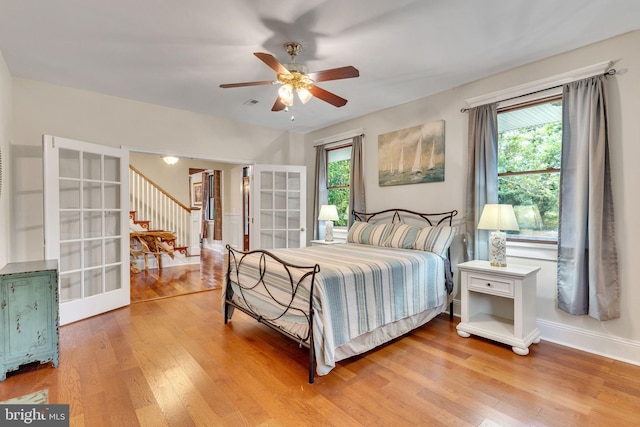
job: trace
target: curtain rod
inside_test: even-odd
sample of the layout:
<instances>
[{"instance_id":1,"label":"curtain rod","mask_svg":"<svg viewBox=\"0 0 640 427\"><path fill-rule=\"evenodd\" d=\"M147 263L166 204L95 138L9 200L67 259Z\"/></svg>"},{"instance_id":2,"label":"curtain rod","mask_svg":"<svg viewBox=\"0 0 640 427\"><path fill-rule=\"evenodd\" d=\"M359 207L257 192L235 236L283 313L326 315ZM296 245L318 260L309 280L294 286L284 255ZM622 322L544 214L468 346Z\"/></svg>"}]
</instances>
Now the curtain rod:
<instances>
[{"instance_id":1,"label":"curtain rod","mask_svg":"<svg viewBox=\"0 0 640 427\"><path fill-rule=\"evenodd\" d=\"M549 90L558 88L563 86L566 84L560 84L562 85L558 85L539 90L524 94L504 99L503 99L497 102L503 102L531 95ZM616 74L617 70L616 69L612 69L607 71L602 74L604 76L611 76ZM459 112L464 113L468 112L469 108L462 108Z\"/></svg>"},{"instance_id":2,"label":"curtain rod","mask_svg":"<svg viewBox=\"0 0 640 427\"><path fill-rule=\"evenodd\" d=\"M359 134L355 134L345 138L337 140L333 140L326 142L315 144L314 147L322 146L332 144L338 143L351 140L355 137L359 136L363 137L365 136L364 132Z\"/></svg>"}]
</instances>

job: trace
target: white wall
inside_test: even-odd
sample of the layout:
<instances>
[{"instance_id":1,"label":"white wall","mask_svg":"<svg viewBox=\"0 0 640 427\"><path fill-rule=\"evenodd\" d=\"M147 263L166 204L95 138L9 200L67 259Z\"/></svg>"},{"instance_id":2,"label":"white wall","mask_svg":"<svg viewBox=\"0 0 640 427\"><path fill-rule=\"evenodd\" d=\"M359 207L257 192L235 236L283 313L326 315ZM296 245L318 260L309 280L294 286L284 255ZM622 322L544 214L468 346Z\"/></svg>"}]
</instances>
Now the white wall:
<instances>
[{"instance_id":1,"label":"white wall","mask_svg":"<svg viewBox=\"0 0 640 427\"><path fill-rule=\"evenodd\" d=\"M640 311L635 307L640 298L640 290L633 272L633 263L640 258L640 227L635 226L640 208L637 186L640 182L640 69L640 30L631 33L502 73L444 92L317 131L305 136L306 153L305 162L312 177L314 170L314 141L360 128L365 130L364 165L366 186L367 210L372 211L392 207L403 207L420 211L438 211L456 209L463 215L466 177L468 116L460 111L466 99L519 85L608 60L614 60L618 74L610 79L608 104L610 121L610 150L619 258L621 293L621 319L599 322L587 316L572 316L556 309L556 262L537 259L510 257L509 262L542 266L538 279L537 313L539 325L543 338L640 364ZM445 119L446 161L445 182L391 187L379 187L377 181L377 136L387 132L430 122ZM309 186L311 192L313 183L311 178Z\"/></svg>"},{"instance_id":2,"label":"white wall","mask_svg":"<svg viewBox=\"0 0 640 427\"><path fill-rule=\"evenodd\" d=\"M161 155L156 155L131 152L129 160L131 165L138 169L141 173L183 204L188 207L190 206L189 169L221 170L223 173L223 183L224 187L222 190L224 212L226 212L230 209L240 209L235 207L230 206L232 200L228 181L233 169L237 165L228 163L214 162L206 160L185 158L180 159L179 162L173 165L169 165L164 162Z\"/></svg>"},{"instance_id":3,"label":"white wall","mask_svg":"<svg viewBox=\"0 0 640 427\"><path fill-rule=\"evenodd\" d=\"M290 162L301 162L304 150L293 144L287 132L252 126L216 117L179 110L18 78L13 78L13 117L12 160L17 174L13 184L15 191L12 200L12 260L21 261L41 259L43 255L42 154L42 135L47 134L103 145L132 147L175 154L181 157L188 157L252 162L258 160L263 163Z\"/></svg>"},{"instance_id":4,"label":"white wall","mask_svg":"<svg viewBox=\"0 0 640 427\"><path fill-rule=\"evenodd\" d=\"M12 81L11 76L3 56L0 51L0 151L2 154L2 158L0 182L1 191L0 196L0 269L9 261L9 254L10 206L11 170L10 153L10 144L12 124Z\"/></svg>"}]
</instances>

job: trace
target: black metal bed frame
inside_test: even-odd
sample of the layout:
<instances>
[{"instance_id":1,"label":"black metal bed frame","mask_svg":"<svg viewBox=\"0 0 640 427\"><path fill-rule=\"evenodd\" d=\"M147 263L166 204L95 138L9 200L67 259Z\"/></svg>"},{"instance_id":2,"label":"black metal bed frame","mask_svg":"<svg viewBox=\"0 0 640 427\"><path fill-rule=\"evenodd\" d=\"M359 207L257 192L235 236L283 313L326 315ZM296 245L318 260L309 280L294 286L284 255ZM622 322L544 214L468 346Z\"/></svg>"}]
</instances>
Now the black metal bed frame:
<instances>
[{"instance_id":1,"label":"black metal bed frame","mask_svg":"<svg viewBox=\"0 0 640 427\"><path fill-rule=\"evenodd\" d=\"M229 321L235 308L273 329L298 342L300 346L308 348L309 354L309 384L314 383L314 372L315 359L313 333L313 295L316 275L320 270L320 266L316 264L312 266L302 266L289 263L270 252L265 250L240 251L227 244L228 258L226 277L226 286L224 306L224 320L226 325ZM452 225L453 216L457 215L457 211L429 214L420 213L404 209L389 209L373 213L353 212L354 218L359 221L366 222L380 220L390 215L393 222L403 222L402 215L412 215L423 219L431 226L445 224ZM263 288L268 296L282 308L281 312L266 318L251 309L251 305L243 293L253 290L259 287ZM278 267L283 268L289 277L290 292L284 300L275 297L265 281L270 261L275 262ZM308 331L306 336L297 336L279 326L274 322L291 312L304 315L308 323ZM243 284L239 279L240 269L248 256L259 256L259 275L255 283ZM309 306L307 311L292 306L302 282L308 279L310 281L309 288ZM237 285L240 297L246 306L238 305L232 300L234 293L232 282ZM449 255L446 260L448 264L445 273L452 275ZM450 320L453 320L453 302L450 302ZM293 271L298 271L300 276L298 280L294 279Z\"/></svg>"},{"instance_id":2,"label":"black metal bed frame","mask_svg":"<svg viewBox=\"0 0 640 427\"><path fill-rule=\"evenodd\" d=\"M257 320L259 322L291 338L299 343L300 347L306 347L309 351L309 383L314 383L314 369L315 359L313 335L313 296L315 281L315 276L320 270L319 265L309 266L294 265L283 260L270 252L265 250L241 251L234 249L229 245L225 245L228 252L228 262L226 276L226 288L224 308L224 320L226 325L232 316L232 308L236 308ZM283 267L289 277L290 293L284 301L274 296L265 280L269 259L273 260L279 266ZM251 310L251 306L243 292L252 290L258 287L262 287L273 301L282 308L281 312L269 317L265 317ZM279 326L274 322L291 312L297 312L305 317L308 323L308 331L306 336L300 336L293 334ZM259 256L259 277L256 282L248 285L241 283L238 277L243 263L247 257L254 255ZM310 277L309 294L309 303L308 312L292 306L302 282ZM232 274L235 274L235 282L241 297L246 307L236 304L232 299L234 292L231 285ZM300 271L301 275L299 280L294 279L293 269Z\"/></svg>"}]
</instances>

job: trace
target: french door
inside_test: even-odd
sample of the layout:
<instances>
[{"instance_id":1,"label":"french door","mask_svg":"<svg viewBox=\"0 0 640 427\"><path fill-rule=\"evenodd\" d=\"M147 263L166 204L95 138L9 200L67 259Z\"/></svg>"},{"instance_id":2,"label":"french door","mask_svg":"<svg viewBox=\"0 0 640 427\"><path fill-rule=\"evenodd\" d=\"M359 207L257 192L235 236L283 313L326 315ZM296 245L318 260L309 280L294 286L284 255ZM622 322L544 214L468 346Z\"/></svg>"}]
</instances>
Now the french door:
<instances>
[{"instance_id":1,"label":"french door","mask_svg":"<svg viewBox=\"0 0 640 427\"><path fill-rule=\"evenodd\" d=\"M59 264L60 325L67 324L130 304L129 264L128 199L128 151L120 149L45 135L44 142L45 259L57 259Z\"/></svg>"},{"instance_id":2,"label":"french door","mask_svg":"<svg viewBox=\"0 0 640 427\"><path fill-rule=\"evenodd\" d=\"M250 234L251 238L251 249L297 248L306 246L306 166L266 165L253 165L253 188L251 192L253 217L253 229Z\"/></svg>"}]
</instances>

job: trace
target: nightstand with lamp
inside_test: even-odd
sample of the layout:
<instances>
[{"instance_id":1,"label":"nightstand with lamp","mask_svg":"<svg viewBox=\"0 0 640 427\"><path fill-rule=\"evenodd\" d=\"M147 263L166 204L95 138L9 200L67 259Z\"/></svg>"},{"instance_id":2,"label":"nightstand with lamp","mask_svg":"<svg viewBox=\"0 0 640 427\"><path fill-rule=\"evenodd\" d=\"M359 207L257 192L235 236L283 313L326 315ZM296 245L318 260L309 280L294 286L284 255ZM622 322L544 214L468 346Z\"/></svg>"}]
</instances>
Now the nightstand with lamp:
<instances>
[{"instance_id":1,"label":"nightstand with lamp","mask_svg":"<svg viewBox=\"0 0 640 427\"><path fill-rule=\"evenodd\" d=\"M320 245L324 245L339 244L344 242L342 240L333 240L333 221L339 220L337 209L336 205L322 205L318 217L318 221L325 221L325 240L312 240L311 243L312 246Z\"/></svg>"},{"instance_id":2,"label":"nightstand with lamp","mask_svg":"<svg viewBox=\"0 0 640 427\"><path fill-rule=\"evenodd\" d=\"M466 338L472 334L509 345L516 354L526 356L529 352L529 346L540 341L540 334L536 324L536 274L541 268L521 265L506 265L506 234L503 230L515 230L519 229L512 205L496 204L488 204L484 207L477 229L495 230L490 235L491 256L489 261L475 260L458 264L461 277L461 321L457 326L457 331L460 336Z\"/></svg>"}]
</instances>

